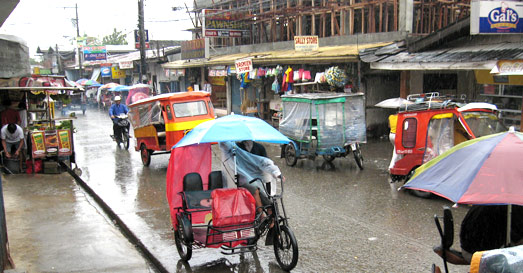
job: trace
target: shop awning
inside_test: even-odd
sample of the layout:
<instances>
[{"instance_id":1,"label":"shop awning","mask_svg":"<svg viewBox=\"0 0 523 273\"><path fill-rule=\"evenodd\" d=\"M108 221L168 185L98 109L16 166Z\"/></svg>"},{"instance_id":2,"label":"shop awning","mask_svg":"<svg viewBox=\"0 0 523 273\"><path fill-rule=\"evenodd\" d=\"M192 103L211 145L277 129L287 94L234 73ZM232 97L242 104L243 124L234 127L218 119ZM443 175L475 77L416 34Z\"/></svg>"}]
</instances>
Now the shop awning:
<instances>
[{"instance_id":1,"label":"shop awning","mask_svg":"<svg viewBox=\"0 0 523 273\"><path fill-rule=\"evenodd\" d=\"M392 42L379 42L381 43L355 44L340 46L333 46L321 47L316 51L308 52L304 52L292 50L283 50L233 54L217 56L212 57L207 60L202 59L198 60L181 60L167 63L162 65L163 68L169 68L173 69L208 66L223 65L234 65L235 59L252 58L253 64L258 65L281 64L314 64L335 63L354 62L358 61L359 50L369 48L386 46Z\"/></svg>"}]
</instances>

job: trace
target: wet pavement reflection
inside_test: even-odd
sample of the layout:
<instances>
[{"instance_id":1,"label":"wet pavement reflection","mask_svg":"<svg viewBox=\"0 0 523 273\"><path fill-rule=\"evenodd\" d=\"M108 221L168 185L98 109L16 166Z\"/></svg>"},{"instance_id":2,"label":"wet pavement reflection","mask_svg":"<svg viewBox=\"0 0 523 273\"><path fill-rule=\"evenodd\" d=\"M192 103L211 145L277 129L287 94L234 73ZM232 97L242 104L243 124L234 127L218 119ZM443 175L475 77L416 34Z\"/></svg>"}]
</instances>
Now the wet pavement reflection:
<instances>
[{"instance_id":1,"label":"wet pavement reflection","mask_svg":"<svg viewBox=\"0 0 523 273\"><path fill-rule=\"evenodd\" d=\"M332 164L326 163L322 158L299 160L295 167L287 167L284 159L279 158L280 146L269 144L265 145L270 156L280 168L286 178L284 200L291 226L298 241L300 255L297 267L292 272L430 272L431 263L442 265L441 259L432 252L432 247L439 244L439 237L433 218L434 214L441 214L443 205L453 205L447 201L439 198L425 199L418 198L397 189L402 184L389 184L387 169L392 149L387 139L371 140L362 146L365 169L359 170L351 153L345 158L336 158ZM258 243L259 249L256 253L230 256L220 254L216 249L194 249L192 259L187 263L180 261L175 244L165 192L165 181L169 155L153 155L151 165L144 168L132 141L129 150L120 149L111 139L112 125L107 113L89 108L85 116L79 114L75 124L78 132L75 136L75 146L78 166L83 170L82 178L114 211L137 236L154 256L171 272L282 272L276 261L272 247L263 246L264 239ZM459 231L458 225L466 212L465 206L454 210L456 239ZM450 266L450 271L465 270L467 268ZM459 240L454 247L459 249Z\"/></svg>"}]
</instances>

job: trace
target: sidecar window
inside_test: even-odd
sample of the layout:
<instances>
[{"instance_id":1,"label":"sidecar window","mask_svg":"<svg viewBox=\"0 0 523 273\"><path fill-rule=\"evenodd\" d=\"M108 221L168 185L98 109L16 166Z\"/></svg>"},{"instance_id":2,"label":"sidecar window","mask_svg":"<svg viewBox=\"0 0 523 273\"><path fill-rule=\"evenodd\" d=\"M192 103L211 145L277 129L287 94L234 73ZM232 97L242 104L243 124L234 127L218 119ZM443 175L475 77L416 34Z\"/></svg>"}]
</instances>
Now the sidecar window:
<instances>
[{"instance_id":1,"label":"sidecar window","mask_svg":"<svg viewBox=\"0 0 523 273\"><path fill-rule=\"evenodd\" d=\"M403 123L402 140L402 144L404 148L414 148L416 143L417 127L417 120L414 118L406 118Z\"/></svg>"},{"instance_id":2,"label":"sidecar window","mask_svg":"<svg viewBox=\"0 0 523 273\"><path fill-rule=\"evenodd\" d=\"M201 101L186 102L180 103L174 103L173 106L174 113L175 117L179 118L184 117L189 117L196 116L205 115L208 113L205 101L201 100Z\"/></svg>"}]
</instances>

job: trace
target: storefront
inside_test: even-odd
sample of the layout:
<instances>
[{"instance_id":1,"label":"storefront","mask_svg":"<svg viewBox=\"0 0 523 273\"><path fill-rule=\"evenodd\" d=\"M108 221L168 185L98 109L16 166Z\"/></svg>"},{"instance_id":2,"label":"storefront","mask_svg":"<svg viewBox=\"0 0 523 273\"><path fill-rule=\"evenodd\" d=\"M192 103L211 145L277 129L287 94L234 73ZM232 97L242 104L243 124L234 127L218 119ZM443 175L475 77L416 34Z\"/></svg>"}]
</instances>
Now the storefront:
<instances>
[{"instance_id":1,"label":"storefront","mask_svg":"<svg viewBox=\"0 0 523 273\"><path fill-rule=\"evenodd\" d=\"M161 66L172 71L184 68L186 72L184 78L187 87L196 84L199 90L205 90L208 83L211 87L213 103L217 109L226 107L228 113L232 112L259 116L270 121L281 107L279 96L285 94L327 91L342 92L350 92L361 91L361 74L359 70L358 57L360 49L385 45L390 43L377 43L375 44L368 44L322 47L312 52L302 52L294 50L283 50L233 54L216 56L207 59L189 60L181 60L164 64ZM252 69L237 74L235 62L245 59L252 59ZM328 81L326 74L329 69L335 72ZM340 74L341 79L336 79L336 73Z\"/></svg>"}]
</instances>

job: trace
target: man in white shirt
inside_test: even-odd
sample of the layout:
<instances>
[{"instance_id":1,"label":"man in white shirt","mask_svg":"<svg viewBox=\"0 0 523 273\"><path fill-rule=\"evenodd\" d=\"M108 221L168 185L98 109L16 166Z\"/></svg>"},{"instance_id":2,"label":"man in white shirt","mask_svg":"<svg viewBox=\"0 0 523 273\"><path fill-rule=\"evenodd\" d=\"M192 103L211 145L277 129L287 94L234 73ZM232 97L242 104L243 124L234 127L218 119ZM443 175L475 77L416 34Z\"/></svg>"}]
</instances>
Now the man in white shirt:
<instances>
[{"instance_id":1,"label":"man in white shirt","mask_svg":"<svg viewBox=\"0 0 523 273\"><path fill-rule=\"evenodd\" d=\"M6 154L7 158L11 158L14 154L15 159L19 156L24 143L24 134L22 128L18 125L14 123L10 123L3 126L0 131L0 137L2 141L2 145ZM13 149L15 152L13 153Z\"/></svg>"}]
</instances>

